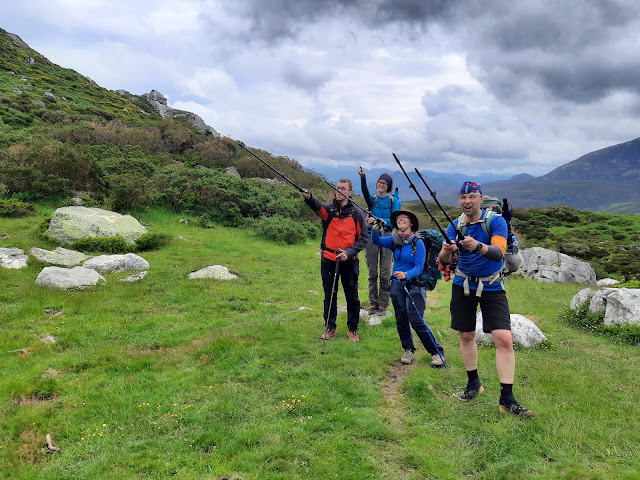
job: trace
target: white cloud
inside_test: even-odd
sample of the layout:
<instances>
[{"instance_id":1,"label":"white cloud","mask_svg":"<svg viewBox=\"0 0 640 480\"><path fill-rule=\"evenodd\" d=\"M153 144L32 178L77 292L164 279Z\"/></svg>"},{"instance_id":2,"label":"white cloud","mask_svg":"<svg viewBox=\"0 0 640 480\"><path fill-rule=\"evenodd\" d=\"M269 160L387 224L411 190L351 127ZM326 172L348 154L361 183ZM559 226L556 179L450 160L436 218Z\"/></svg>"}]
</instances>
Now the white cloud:
<instances>
[{"instance_id":1,"label":"white cloud","mask_svg":"<svg viewBox=\"0 0 640 480\"><path fill-rule=\"evenodd\" d=\"M409 165L449 172L482 165L482 170L543 174L590 151L637 137L640 97L636 79L640 71L640 24L636 2L622 0L593 4L570 0L567 8L536 1L521 3L503 0L435 3L417 1L301 0L297 2L245 0L143 0L138 2L95 0L25 0L4 5L2 28L17 34L52 61L88 76L103 86L139 94L155 89L169 98L171 106L195 112L217 131L310 166L323 162L375 167L392 165L393 150Z\"/></svg>"}]
</instances>

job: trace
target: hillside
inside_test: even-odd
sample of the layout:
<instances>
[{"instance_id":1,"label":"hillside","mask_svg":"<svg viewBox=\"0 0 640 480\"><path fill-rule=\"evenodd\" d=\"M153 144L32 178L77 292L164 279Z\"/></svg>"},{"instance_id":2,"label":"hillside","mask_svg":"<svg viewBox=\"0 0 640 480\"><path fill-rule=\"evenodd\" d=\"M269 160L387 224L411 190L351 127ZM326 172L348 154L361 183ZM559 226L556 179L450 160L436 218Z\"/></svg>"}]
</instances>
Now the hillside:
<instances>
[{"instance_id":1,"label":"hillside","mask_svg":"<svg viewBox=\"0 0 640 480\"><path fill-rule=\"evenodd\" d=\"M163 118L149 101L154 102L160 111L167 110L158 91L148 96L107 90L77 72L56 65L32 49L17 36L1 30L0 35L0 196L13 196L20 199L81 196L86 204L100 206L124 213L154 205L163 206L178 212L189 212L200 216L203 224L214 221L229 225L269 229L265 223L255 224L257 220L273 218L277 223L313 220L315 216L306 208L295 190L283 184L277 175L245 151L232 138L218 138L213 129L198 128L184 112L173 111L172 118ZM275 157L264 151L252 150L291 179L321 196L331 196L327 186L318 176L304 171L297 162L285 157ZM222 173L232 165L241 176Z\"/></svg>"}]
</instances>

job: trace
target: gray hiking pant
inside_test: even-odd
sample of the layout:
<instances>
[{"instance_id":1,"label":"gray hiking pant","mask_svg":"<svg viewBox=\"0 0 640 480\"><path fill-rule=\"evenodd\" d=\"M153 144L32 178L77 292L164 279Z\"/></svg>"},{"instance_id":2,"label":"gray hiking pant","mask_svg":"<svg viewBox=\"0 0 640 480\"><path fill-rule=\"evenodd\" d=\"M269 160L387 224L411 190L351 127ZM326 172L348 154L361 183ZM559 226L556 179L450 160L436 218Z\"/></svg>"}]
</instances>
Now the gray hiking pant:
<instances>
[{"instance_id":1,"label":"gray hiking pant","mask_svg":"<svg viewBox=\"0 0 640 480\"><path fill-rule=\"evenodd\" d=\"M365 257L369 273L368 280L368 284L369 302L372 307L388 307L389 303L389 298L390 281L392 269L393 253L391 249L381 247L368 241L365 248ZM381 231L381 237L391 236L393 231Z\"/></svg>"}]
</instances>

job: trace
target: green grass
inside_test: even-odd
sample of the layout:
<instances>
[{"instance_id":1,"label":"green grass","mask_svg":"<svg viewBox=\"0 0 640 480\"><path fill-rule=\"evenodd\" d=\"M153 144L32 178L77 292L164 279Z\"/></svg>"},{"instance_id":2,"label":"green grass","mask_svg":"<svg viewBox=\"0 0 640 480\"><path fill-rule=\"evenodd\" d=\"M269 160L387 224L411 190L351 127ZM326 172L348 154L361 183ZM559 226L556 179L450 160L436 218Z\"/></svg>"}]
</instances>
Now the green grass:
<instances>
[{"instance_id":1,"label":"green grass","mask_svg":"<svg viewBox=\"0 0 640 480\"><path fill-rule=\"evenodd\" d=\"M417 363L408 368L399 366L401 351L393 318L378 326L360 325L361 343L348 342L345 313L338 315L338 336L326 344L326 354L321 356L322 298L309 290L321 291L317 239L303 245L287 246L266 242L250 231L217 227L207 230L179 222L179 216L151 208L139 217L152 233L170 234L172 241L161 249L140 254L152 264L147 278L132 285L116 281L127 274L108 274L106 286L71 293L34 286L34 280L43 266L32 259L25 270L0 270L0 477L9 479L138 478L215 479L390 479L578 479L637 478L640 423L636 414L637 379L640 374L636 347L582 330L556 319L582 285L549 285L510 277L507 285L512 312L532 318L550 339L542 348L517 350L515 396L536 414L529 421L507 417L496 411L499 386L494 364L495 350L485 346L479 350L480 375L488 391L469 405L455 399L467 382L455 334L448 326L450 285L441 281L429 297L434 300L425 317L446 350L449 370L430 369L426 352L418 350ZM32 246L52 248L37 235L38 224L53 208L40 206L38 216L0 220L0 246L28 249ZM186 280L187 273L212 264L223 264L240 277L236 281ZM361 262L360 299L366 299L366 266ZM49 432L61 453L46 451L44 436ZM48 346L40 338L51 333L57 341ZM396 386L391 374L409 372ZM59 315L46 314L45 309L62 310ZM27 348L28 354L8 351Z\"/></svg>"}]
</instances>

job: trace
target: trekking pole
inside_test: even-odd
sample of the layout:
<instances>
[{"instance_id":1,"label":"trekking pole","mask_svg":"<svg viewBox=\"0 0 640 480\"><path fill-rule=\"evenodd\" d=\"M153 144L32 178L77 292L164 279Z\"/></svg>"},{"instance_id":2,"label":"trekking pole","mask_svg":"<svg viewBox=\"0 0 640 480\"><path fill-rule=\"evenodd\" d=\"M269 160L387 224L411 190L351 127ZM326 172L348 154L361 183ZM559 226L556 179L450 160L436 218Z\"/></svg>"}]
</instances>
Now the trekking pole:
<instances>
[{"instance_id":1,"label":"trekking pole","mask_svg":"<svg viewBox=\"0 0 640 480\"><path fill-rule=\"evenodd\" d=\"M415 186L406 172L398 158L394 152L392 154L408 181L411 187L414 191L418 197L429 216L432 222L434 222L437 227L447 243L451 245L451 242L442 228L436 219L431 213L429 209L417 190L416 186Z\"/></svg>"},{"instance_id":2,"label":"trekking pole","mask_svg":"<svg viewBox=\"0 0 640 480\"><path fill-rule=\"evenodd\" d=\"M382 219L379 218L374 215L371 211L360 205L354 200L350 197L345 196L351 203L362 211L369 216L375 219L376 223L380 222ZM342 194L344 197L344 194L335 186L323 178L323 179L327 185L337 192Z\"/></svg>"},{"instance_id":3,"label":"trekking pole","mask_svg":"<svg viewBox=\"0 0 640 480\"><path fill-rule=\"evenodd\" d=\"M411 303L414 307L419 317L426 328L433 344L437 351L439 356L442 361L445 368L449 368L448 367L439 349L437 349L437 342L432 331L426 323L423 317L420 313L417 307L406 286L406 282L401 282L406 293Z\"/></svg>"},{"instance_id":4,"label":"trekking pole","mask_svg":"<svg viewBox=\"0 0 640 480\"><path fill-rule=\"evenodd\" d=\"M331 311L331 307L333 302L334 294L335 290L336 292L339 266L339 260L336 258L334 277L332 284L332 288L331 292L330 301L325 319L325 334L323 337L323 344L321 354L325 354L325 347L327 334L329 330L329 326L328 322ZM340 254L337 252L342 252L339 249L335 254Z\"/></svg>"},{"instance_id":5,"label":"trekking pole","mask_svg":"<svg viewBox=\"0 0 640 480\"><path fill-rule=\"evenodd\" d=\"M464 237L453 222L453 218L446 212L438 200L437 201L436 192L432 191L423 177L419 170L415 168L417 174L424 184L429 191L431 196L440 209L453 227L456 232L457 237L460 242Z\"/></svg>"},{"instance_id":6,"label":"trekking pole","mask_svg":"<svg viewBox=\"0 0 640 480\"><path fill-rule=\"evenodd\" d=\"M277 170L275 168L248 149L242 141L238 141L237 144L262 163L280 176L286 181L294 187L300 192L303 192L303 189L288 178L283 174Z\"/></svg>"}]
</instances>

